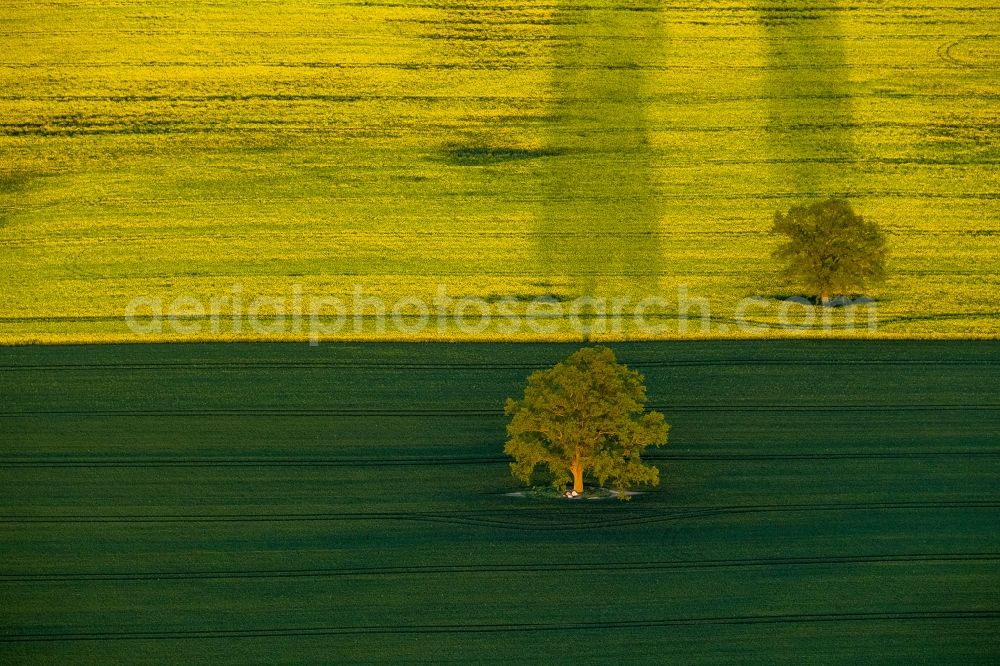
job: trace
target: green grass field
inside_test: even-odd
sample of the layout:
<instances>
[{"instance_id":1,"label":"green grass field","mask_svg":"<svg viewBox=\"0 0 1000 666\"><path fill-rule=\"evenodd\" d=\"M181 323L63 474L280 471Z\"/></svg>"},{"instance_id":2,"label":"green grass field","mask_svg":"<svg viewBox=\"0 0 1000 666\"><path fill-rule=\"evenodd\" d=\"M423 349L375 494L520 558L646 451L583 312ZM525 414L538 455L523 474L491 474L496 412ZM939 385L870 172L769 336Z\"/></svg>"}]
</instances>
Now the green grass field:
<instances>
[{"instance_id":1,"label":"green grass field","mask_svg":"<svg viewBox=\"0 0 1000 666\"><path fill-rule=\"evenodd\" d=\"M788 288L775 282L768 231L775 210L818 197L843 196L887 230L893 251L889 282L877 291L880 337L997 337L1000 240L997 219L1000 124L997 117L1000 13L985 0L935 0L888 6L875 0L787 2L763 5L722 0L694 4L533 2L264 2L73 2L14 0L0 9L0 342L135 340L122 316L131 297L224 296L238 283L248 296L288 297L299 284L305 295L348 296L356 285L384 298L431 297L441 283L455 296L569 299L581 293L675 295L680 285L711 302L714 315L727 318L745 297L771 299L770 312L755 312L755 320L775 321L774 305ZM253 337L224 328L200 337L226 339ZM368 327L339 337L381 337ZM677 312L667 304L659 310L669 321ZM490 331L474 337L519 338Z\"/></svg>"},{"instance_id":2,"label":"green grass field","mask_svg":"<svg viewBox=\"0 0 1000 666\"><path fill-rule=\"evenodd\" d=\"M529 373L564 357L574 347L553 345L160 345L0 348L0 554L0 663L337 663L375 661L595 663L996 663L1000 650L1000 438L1000 357L993 342L755 342L618 344L618 357L647 376L650 401L672 424L670 444L649 457L660 466L664 485L630 502L518 499L503 455L503 398L520 392Z\"/></svg>"}]
</instances>

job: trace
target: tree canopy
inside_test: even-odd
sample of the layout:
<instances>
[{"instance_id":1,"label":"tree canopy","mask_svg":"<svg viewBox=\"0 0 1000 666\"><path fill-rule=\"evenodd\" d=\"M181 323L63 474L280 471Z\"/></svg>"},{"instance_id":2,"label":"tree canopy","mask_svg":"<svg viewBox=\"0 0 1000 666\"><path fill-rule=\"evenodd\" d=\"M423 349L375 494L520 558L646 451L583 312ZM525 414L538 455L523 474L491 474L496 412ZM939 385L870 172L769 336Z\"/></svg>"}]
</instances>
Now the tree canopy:
<instances>
[{"instance_id":1,"label":"tree canopy","mask_svg":"<svg viewBox=\"0 0 1000 666\"><path fill-rule=\"evenodd\" d=\"M831 296L857 293L885 279L887 253L886 238L876 223L869 222L854 212L849 203L843 200L832 199L808 205L793 206L786 214L776 213L772 232L786 236L788 240L780 245L773 253L774 259L786 262L779 275L794 287L803 289L808 295L816 297L825 304Z\"/></svg>"},{"instance_id":2,"label":"tree canopy","mask_svg":"<svg viewBox=\"0 0 1000 666\"><path fill-rule=\"evenodd\" d=\"M530 486L537 467L547 468L554 487L562 489L572 480L574 492L584 492L584 474L589 472L601 487L607 484L619 492L619 498L627 499L626 490L640 484L659 485L659 469L643 464L640 457L645 447L666 445L668 427L661 412L645 411L646 391L642 374L618 363L612 350L603 346L580 349L562 362L549 369L536 372L529 377L522 400L507 399L505 413L512 418L507 427L509 437L504 450L512 458L511 469L514 476Z\"/></svg>"}]
</instances>

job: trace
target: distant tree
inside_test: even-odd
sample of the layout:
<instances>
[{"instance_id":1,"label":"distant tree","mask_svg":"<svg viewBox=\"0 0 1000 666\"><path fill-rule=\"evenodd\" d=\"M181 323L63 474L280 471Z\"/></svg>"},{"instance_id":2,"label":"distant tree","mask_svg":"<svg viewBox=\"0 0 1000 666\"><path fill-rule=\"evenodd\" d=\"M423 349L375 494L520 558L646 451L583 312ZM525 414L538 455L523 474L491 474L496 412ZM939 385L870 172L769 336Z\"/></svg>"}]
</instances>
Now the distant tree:
<instances>
[{"instance_id":1,"label":"distant tree","mask_svg":"<svg viewBox=\"0 0 1000 666\"><path fill-rule=\"evenodd\" d=\"M625 491L637 484L659 485L658 468L642 464L640 456L645 447L666 445L668 427L661 412L645 411L646 393L643 375L617 362L613 352L605 347L583 348L552 368L534 373L529 377L522 401L508 399L505 410L511 420L507 427L509 437L504 450L512 459L511 468L514 476L529 485L538 466L547 467L554 487L562 489L572 480L573 490L580 494L584 488L584 473L589 472L601 487L608 483L618 491L620 499L628 499Z\"/></svg>"},{"instance_id":2,"label":"distant tree","mask_svg":"<svg viewBox=\"0 0 1000 666\"><path fill-rule=\"evenodd\" d=\"M779 275L794 286L805 290L808 295L817 297L821 303L827 304L831 296L856 293L885 279L885 266L888 253L885 237L877 224L866 221L853 211L849 203L843 200L833 199L809 205L794 206L786 214L776 213L772 232L789 238L774 251L773 258L786 263Z\"/></svg>"}]
</instances>

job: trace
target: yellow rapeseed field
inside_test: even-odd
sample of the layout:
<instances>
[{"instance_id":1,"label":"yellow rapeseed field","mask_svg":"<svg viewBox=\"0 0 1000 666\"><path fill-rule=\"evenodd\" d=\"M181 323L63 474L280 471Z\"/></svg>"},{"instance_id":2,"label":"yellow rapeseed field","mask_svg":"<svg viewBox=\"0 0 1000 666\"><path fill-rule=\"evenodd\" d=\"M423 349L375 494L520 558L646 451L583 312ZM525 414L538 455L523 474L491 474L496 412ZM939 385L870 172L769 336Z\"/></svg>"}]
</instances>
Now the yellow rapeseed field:
<instances>
[{"instance_id":1,"label":"yellow rapeseed field","mask_svg":"<svg viewBox=\"0 0 1000 666\"><path fill-rule=\"evenodd\" d=\"M251 2L11 1L0 7L0 337L5 343L247 338L510 339L579 337L578 329L502 328L501 306L521 318L537 303L562 313L581 295L642 301L654 330L628 318L616 329L585 307L578 313L593 338L774 336L995 337L1000 333L1000 180L1000 12L986 0L903 3L807 1L762 4L729 0L672 3L646 2ZM876 315L878 326L850 326L848 307L809 322L806 305L784 308L798 326L778 326L788 288L776 281L769 230L775 210L830 196L843 197L887 232L892 249L889 278L855 314L859 322ZM465 298L471 320L488 309L485 326L463 326L453 318ZM256 315L256 328L230 316L235 296ZM155 322L157 304L179 320ZM696 317L686 328L676 322L679 311ZM433 305L443 288L451 301ZM341 322L334 300L347 308Z\"/></svg>"}]
</instances>

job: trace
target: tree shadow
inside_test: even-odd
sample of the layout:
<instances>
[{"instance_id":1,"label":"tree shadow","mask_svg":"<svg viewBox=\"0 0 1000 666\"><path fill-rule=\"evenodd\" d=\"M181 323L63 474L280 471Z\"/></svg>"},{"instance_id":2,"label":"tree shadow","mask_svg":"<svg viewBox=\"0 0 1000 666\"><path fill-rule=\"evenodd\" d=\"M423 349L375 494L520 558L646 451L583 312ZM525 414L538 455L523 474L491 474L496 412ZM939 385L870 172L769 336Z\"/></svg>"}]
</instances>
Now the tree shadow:
<instances>
[{"instance_id":1,"label":"tree shadow","mask_svg":"<svg viewBox=\"0 0 1000 666\"><path fill-rule=\"evenodd\" d=\"M445 151L445 159L449 164L459 166L488 166L554 156L560 153L554 149L529 149L506 146L456 146Z\"/></svg>"},{"instance_id":2,"label":"tree shadow","mask_svg":"<svg viewBox=\"0 0 1000 666\"><path fill-rule=\"evenodd\" d=\"M840 295L832 297L826 305L831 308L842 308L854 305L868 305L882 303L885 299L872 297L862 294L852 294L848 295ZM817 306L822 305L821 297L800 293L763 293L752 297L764 301L771 300L782 302L792 300Z\"/></svg>"},{"instance_id":3,"label":"tree shadow","mask_svg":"<svg viewBox=\"0 0 1000 666\"><path fill-rule=\"evenodd\" d=\"M12 170L10 171L0 171L0 229L6 228L10 223L13 216L21 207L22 196L36 187L40 178L44 177L44 174L24 171Z\"/></svg>"},{"instance_id":4,"label":"tree shadow","mask_svg":"<svg viewBox=\"0 0 1000 666\"><path fill-rule=\"evenodd\" d=\"M765 82L765 92L769 122L767 136L778 179L804 198L851 192L857 149L853 135L853 116L850 97L851 85L837 0L816 0L810 4L792 8L759 8L759 19L763 27L768 65Z\"/></svg>"},{"instance_id":5,"label":"tree shadow","mask_svg":"<svg viewBox=\"0 0 1000 666\"><path fill-rule=\"evenodd\" d=\"M539 259L550 280L575 295L604 296L650 293L656 286L661 267L659 223L661 214L654 171L654 153L651 149L646 105L649 97L649 66L659 65L663 38L660 14L654 6L625 8L597 7L561 2L552 17L556 29L551 87L554 104L547 125L547 143L555 154L540 175L540 201L537 226Z\"/></svg>"}]
</instances>

